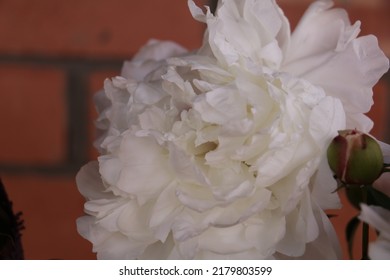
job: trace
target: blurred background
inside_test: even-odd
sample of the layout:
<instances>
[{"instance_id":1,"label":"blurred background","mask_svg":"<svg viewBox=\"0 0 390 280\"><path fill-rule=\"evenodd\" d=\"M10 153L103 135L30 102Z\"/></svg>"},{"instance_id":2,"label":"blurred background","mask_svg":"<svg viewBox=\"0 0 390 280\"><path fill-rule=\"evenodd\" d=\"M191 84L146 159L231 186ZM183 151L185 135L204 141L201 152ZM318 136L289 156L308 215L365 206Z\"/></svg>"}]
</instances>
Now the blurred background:
<instances>
[{"instance_id":1,"label":"blurred background","mask_svg":"<svg viewBox=\"0 0 390 280\"><path fill-rule=\"evenodd\" d=\"M205 26L192 19L185 0L66 0L0 0L0 127L2 132L0 136L0 175L5 185L15 211L22 211L26 229L22 233L25 259L93 259L97 257L91 251L92 245L77 234L75 220L82 215L84 200L78 192L75 182L75 176L80 167L97 156L92 144L95 137L93 123L96 115L92 100L94 93L102 87L105 78L118 75L123 61L129 59L151 38L176 41L189 49L199 48ZM390 57L390 2L386 0L337 0L336 5L347 9L352 22L362 20L362 34L373 34L378 37L381 48ZM369 115L375 122L373 133L380 140L390 143L389 114L390 102L390 77L387 73L375 88L375 104ZM294 27L311 0L277 0ZM332 219L342 239L346 223L356 212L348 206L341 211L334 211L338 216ZM197 4L208 3L203 0ZM347 246L343 243L344 253Z\"/></svg>"}]
</instances>

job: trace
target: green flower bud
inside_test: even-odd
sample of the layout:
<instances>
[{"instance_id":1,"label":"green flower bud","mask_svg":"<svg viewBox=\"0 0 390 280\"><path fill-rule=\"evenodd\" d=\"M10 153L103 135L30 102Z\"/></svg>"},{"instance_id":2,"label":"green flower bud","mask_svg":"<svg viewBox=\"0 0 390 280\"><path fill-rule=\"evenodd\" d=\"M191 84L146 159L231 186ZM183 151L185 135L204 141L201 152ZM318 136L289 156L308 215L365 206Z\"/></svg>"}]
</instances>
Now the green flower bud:
<instances>
[{"instance_id":1,"label":"green flower bud","mask_svg":"<svg viewBox=\"0 0 390 280\"><path fill-rule=\"evenodd\" d=\"M368 135L356 130L345 130L339 131L339 135L333 139L327 150L327 155L329 166L339 180L343 183L349 185L370 185L382 174L383 168L383 155L380 147L376 140Z\"/></svg>"}]
</instances>

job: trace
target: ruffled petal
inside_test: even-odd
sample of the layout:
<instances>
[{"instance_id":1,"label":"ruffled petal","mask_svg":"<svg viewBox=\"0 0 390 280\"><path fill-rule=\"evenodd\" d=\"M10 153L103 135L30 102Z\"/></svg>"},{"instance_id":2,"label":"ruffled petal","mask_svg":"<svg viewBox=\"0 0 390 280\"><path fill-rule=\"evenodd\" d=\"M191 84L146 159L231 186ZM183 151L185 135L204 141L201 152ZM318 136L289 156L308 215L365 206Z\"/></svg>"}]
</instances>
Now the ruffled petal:
<instances>
[{"instance_id":1,"label":"ruffled petal","mask_svg":"<svg viewBox=\"0 0 390 280\"><path fill-rule=\"evenodd\" d=\"M152 39L135 55L131 61L124 62L121 73L122 76L126 78L130 78L138 81L142 81L149 75L162 66L165 62L164 60L170 57L179 56L187 52L187 50L181 46L173 42L169 41L161 41Z\"/></svg>"},{"instance_id":2,"label":"ruffled petal","mask_svg":"<svg viewBox=\"0 0 390 280\"><path fill-rule=\"evenodd\" d=\"M361 212L359 216L360 219L368 223L380 232L380 237L387 239L390 243L390 211L381 207L377 206L368 206L362 203L361 208Z\"/></svg>"},{"instance_id":3,"label":"ruffled petal","mask_svg":"<svg viewBox=\"0 0 390 280\"><path fill-rule=\"evenodd\" d=\"M107 199L112 197L111 193L106 192L106 188L103 184L99 170L98 161L92 161L81 168L76 177L76 181L79 192L88 200L101 199Z\"/></svg>"},{"instance_id":4,"label":"ruffled petal","mask_svg":"<svg viewBox=\"0 0 390 280\"><path fill-rule=\"evenodd\" d=\"M385 260L390 260L390 211L386 209L376 206L368 206L364 204L361 204L361 212L359 216L360 219L376 229L379 233L377 240L369 244L369 252L368 252L370 259Z\"/></svg>"},{"instance_id":5,"label":"ruffled petal","mask_svg":"<svg viewBox=\"0 0 390 280\"><path fill-rule=\"evenodd\" d=\"M290 47L286 54L281 70L294 74L322 87L328 95L335 97L341 100L347 115L347 125L358 129L367 132L372 128L372 122L362 114L369 111L373 103L372 94L372 87L389 68L389 61L379 48L376 38L372 35L356 38L360 31L360 23L351 26L346 12L341 9L331 9L333 1L316 1L309 8L303 17L292 35Z\"/></svg>"},{"instance_id":6,"label":"ruffled petal","mask_svg":"<svg viewBox=\"0 0 390 280\"><path fill-rule=\"evenodd\" d=\"M266 64L272 67L279 67L282 60L282 48L285 49L288 44L289 23L273 0L261 1L248 0L246 1L221 1L218 7L217 16L213 16L208 9L206 15L190 1L190 9L194 17L199 20L207 23L208 27L208 37L204 44L209 46L216 58L222 63L226 65L232 65L236 63L240 63L247 59Z\"/></svg>"},{"instance_id":7,"label":"ruffled petal","mask_svg":"<svg viewBox=\"0 0 390 280\"><path fill-rule=\"evenodd\" d=\"M131 134L127 134L122 141L116 162L100 159L100 169L102 174L113 174L117 173L118 175L110 181L112 185L125 192L131 195L136 196L138 201L141 205L151 198L156 196L172 179L172 174L168 165L168 152L158 145L154 140L149 137L138 137ZM110 170L115 169L115 171L105 171Z\"/></svg>"}]
</instances>

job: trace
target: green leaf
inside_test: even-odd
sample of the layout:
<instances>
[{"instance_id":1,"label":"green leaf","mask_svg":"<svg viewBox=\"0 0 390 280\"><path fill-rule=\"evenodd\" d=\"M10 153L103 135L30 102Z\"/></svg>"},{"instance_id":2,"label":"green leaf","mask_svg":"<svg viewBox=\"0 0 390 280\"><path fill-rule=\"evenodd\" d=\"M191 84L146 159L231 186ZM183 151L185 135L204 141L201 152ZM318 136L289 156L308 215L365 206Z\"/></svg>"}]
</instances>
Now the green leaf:
<instances>
[{"instance_id":1,"label":"green leaf","mask_svg":"<svg viewBox=\"0 0 390 280\"><path fill-rule=\"evenodd\" d=\"M358 216L353 217L348 223L346 227L346 236L348 248L348 251L350 259L354 258L353 257L353 243L355 234L358 227L361 221L359 220Z\"/></svg>"},{"instance_id":2,"label":"green leaf","mask_svg":"<svg viewBox=\"0 0 390 280\"><path fill-rule=\"evenodd\" d=\"M380 206L388 210L390 210L390 197L389 197L385 194L377 190L371 186L367 186L368 192L370 205L373 205Z\"/></svg>"}]
</instances>

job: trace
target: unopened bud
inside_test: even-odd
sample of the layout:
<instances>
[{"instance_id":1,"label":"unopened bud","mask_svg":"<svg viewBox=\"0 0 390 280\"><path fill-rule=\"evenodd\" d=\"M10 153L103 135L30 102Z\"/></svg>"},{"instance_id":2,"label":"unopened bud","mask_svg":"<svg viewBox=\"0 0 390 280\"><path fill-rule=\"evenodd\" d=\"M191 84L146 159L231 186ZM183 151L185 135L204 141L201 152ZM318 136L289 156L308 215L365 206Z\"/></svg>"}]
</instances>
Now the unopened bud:
<instances>
[{"instance_id":1,"label":"unopened bud","mask_svg":"<svg viewBox=\"0 0 390 280\"><path fill-rule=\"evenodd\" d=\"M329 166L336 176L342 183L350 185L370 185L382 174L383 168L383 155L380 147L376 140L368 135L356 130L345 130L339 131L339 135L333 139L327 150L327 154Z\"/></svg>"}]
</instances>

